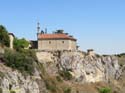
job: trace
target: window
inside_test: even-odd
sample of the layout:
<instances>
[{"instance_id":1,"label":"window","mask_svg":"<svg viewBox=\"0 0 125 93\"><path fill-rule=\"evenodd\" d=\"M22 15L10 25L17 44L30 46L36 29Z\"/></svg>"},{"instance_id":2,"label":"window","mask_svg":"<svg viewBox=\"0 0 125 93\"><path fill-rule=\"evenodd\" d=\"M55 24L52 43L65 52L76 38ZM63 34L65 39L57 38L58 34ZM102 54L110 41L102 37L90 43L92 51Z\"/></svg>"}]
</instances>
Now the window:
<instances>
[{"instance_id":1,"label":"window","mask_svg":"<svg viewBox=\"0 0 125 93\"><path fill-rule=\"evenodd\" d=\"M51 41L49 41L49 44L51 44Z\"/></svg>"},{"instance_id":2,"label":"window","mask_svg":"<svg viewBox=\"0 0 125 93\"><path fill-rule=\"evenodd\" d=\"M61 42L64 43L64 41Z\"/></svg>"}]
</instances>

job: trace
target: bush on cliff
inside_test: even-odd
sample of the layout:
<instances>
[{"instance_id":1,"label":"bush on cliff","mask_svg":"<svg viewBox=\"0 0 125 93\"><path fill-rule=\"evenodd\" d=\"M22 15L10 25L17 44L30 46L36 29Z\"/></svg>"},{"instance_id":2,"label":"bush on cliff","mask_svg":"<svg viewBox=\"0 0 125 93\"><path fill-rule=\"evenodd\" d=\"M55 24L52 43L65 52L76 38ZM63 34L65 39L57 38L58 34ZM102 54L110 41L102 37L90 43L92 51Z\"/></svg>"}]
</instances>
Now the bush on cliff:
<instances>
[{"instance_id":1,"label":"bush on cliff","mask_svg":"<svg viewBox=\"0 0 125 93\"><path fill-rule=\"evenodd\" d=\"M71 93L71 89L72 88L68 87L64 89L64 93Z\"/></svg>"},{"instance_id":2,"label":"bush on cliff","mask_svg":"<svg viewBox=\"0 0 125 93\"><path fill-rule=\"evenodd\" d=\"M102 88L100 88L99 91L101 93L111 93L111 89L106 87Z\"/></svg>"},{"instance_id":3,"label":"bush on cliff","mask_svg":"<svg viewBox=\"0 0 125 93\"><path fill-rule=\"evenodd\" d=\"M0 25L0 44L1 46L5 46L9 47L9 43L10 41L8 33L6 29L3 25Z\"/></svg>"},{"instance_id":4,"label":"bush on cliff","mask_svg":"<svg viewBox=\"0 0 125 93\"><path fill-rule=\"evenodd\" d=\"M27 48L29 46L29 42L24 38L20 39L16 38L14 40L14 49L16 49L18 51L21 49Z\"/></svg>"},{"instance_id":5,"label":"bush on cliff","mask_svg":"<svg viewBox=\"0 0 125 93\"><path fill-rule=\"evenodd\" d=\"M69 71L61 71L59 72L60 76L61 76L65 79L63 80L71 80L72 78L72 76Z\"/></svg>"},{"instance_id":6,"label":"bush on cliff","mask_svg":"<svg viewBox=\"0 0 125 93\"><path fill-rule=\"evenodd\" d=\"M6 49L5 52L4 56L5 60L5 65L6 65L13 68L14 69L16 69L23 73L27 73L31 75L34 73L34 63L36 60L35 53L33 51L29 50L23 50L20 52L15 51L8 49Z\"/></svg>"}]
</instances>

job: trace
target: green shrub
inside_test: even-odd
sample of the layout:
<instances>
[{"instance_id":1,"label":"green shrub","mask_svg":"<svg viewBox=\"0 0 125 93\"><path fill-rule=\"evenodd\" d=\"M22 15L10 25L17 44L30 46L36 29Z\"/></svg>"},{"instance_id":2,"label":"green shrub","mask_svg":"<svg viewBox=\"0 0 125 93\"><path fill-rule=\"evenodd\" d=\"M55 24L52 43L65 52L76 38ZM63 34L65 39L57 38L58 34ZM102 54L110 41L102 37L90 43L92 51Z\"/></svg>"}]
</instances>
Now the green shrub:
<instances>
[{"instance_id":1,"label":"green shrub","mask_svg":"<svg viewBox=\"0 0 125 93\"><path fill-rule=\"evenodd\" d=\"M102 88L100 88L99 91L101 93L110 93L111 91L111 89L106 87Z\"/></svg>"},{"instance_id":2,"label":"green shrub","mask_svg":"<svg viewBox=\"0 0 125 93\"><path fill-rule=\"evenodd\" d=\"M3 91L1 87L0 89L0 93L3 93Z\"/></svg>"},{"instance_id":3,"label":"green shrub","mask_svg":"<svg viewBox=\"0 0 125 93\"><path fill-rule=\"evenodd\" d=\"M71 93L71 88L67 87L69 88L65 88L64 90L64 93Z\"/></svg>"},{"instance_id":4,"label":"green shrub","mask_svg":"<svg viewBox=\"0 0 125 93\"><path fill-rule=\"evenodd\" d=\"M63 82L63 81L60 76L56 76L56 80L59 82Z\"/></svg>"},{"instance_id":5,"label":"green shrub","mask_svg":"<svg viewBox=\"0 0 125 93\"><path fill-rule=\"evenodd\" d=\"M14 49L18 50L26 48L29 46L29 42L24 38L20 39L16 38L14 40Z\"/></svg>"},{"instance_id":6,"label":"green shrub","mask_svg":"<svg viewBox=\"0 0 125 93\"><path fill-rule=\"evenodd\" d=\"M33 56L35 55L32 55L32 53L29 53L32 51L29 52L28 50L27 53L24 52L25 50L21 52L14 51L7 49L6 50L4 55L5 61L5 65L6 65L13 68L14 69L16 69L23 73L27 73L31 75L34 73L34 62L36 59L35 60Z\"/></svg>"},{"instance_id":7,"label":"green shrub","mask_svg":"<svg viewBox=\"0 0 125 93\"><path fill-rule=\"evenodd\" d=\"M10 41L7 29L2 25L0 25L0 45L9 47L9 43Z\"/></svg>"},{"instance_id":8,"label":"green shrub","mask_svg":"<svg viewBox=\"0 0 125 93\"><path fill-rule=\"evenodd\" d=\"M57 90L56 84L53 83L55 82L47 81L46 79L45 84L47 89L54 93L56 93L56 88Z\"/></svg>"},{"instance_id":9,"label":"green shrub","mask_svg":"<svg viewBox=\"0 0 125 93\"><path fill-rule=\"evenodd\" d=\"M60 71L59 74L66 80L71 80L72 78L72 76L69 71Z\"/></svg>"},{"instance_id":10,"label":"green shrub","mask_svg":"<svg viewBox=\"0 0 125 93\"><path fill-rule=\"evenodd\" d=\"M10 93L17 93L13 90L10 90Z\"/></svg>"},{"instance_id":11,"label":"green shrub","mask_svg":"<svg viewBox=\"0 0 125 93\"><path fill-rule=\"evenodd\" d=\"M3 78L5 76L3 72L0 71L0 77Z\"/></svg>"}]
</instances>

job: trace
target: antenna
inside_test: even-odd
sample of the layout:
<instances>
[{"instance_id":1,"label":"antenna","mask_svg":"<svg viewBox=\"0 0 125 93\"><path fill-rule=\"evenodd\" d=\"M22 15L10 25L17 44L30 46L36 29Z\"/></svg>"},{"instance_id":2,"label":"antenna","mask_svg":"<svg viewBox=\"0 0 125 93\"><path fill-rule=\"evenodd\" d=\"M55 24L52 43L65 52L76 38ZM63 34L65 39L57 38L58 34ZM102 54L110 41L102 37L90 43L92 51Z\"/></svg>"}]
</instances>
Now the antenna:
<instances>
[{"instance_id":1,"label":"antenna","mask_svg":"<svg viewBox=\"0 0 125 93\"><path fill-rule=\"evenodd\" d=\"M38 21L37 26L37 33L41 32L40 31L40 23Z\"/></svg>"}]
</instances>

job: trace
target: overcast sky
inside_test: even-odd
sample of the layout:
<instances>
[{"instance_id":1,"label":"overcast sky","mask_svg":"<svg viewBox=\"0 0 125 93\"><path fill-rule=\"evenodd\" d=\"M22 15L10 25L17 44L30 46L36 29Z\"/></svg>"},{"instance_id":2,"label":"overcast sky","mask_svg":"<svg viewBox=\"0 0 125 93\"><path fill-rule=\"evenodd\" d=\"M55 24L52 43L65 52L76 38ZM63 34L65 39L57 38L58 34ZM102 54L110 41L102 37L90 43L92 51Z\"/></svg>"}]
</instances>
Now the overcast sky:
<instances>
[{"instance_id":1,"label":"overcast sky","mask_svg":"<svg viewBox=\"0 0 125 93\"><path fill-rule=\"evenodd\" d=\"M85 51L90 48L94 49L97 53L104 54L109 54L120 53L125 52L125 0L0 0L0 24L4 25L7 29L8 31L13 33L18 37L24 37L31 40L36 39L36 24L39 20L41 27L41 29L45 29L47 27L49 33L58 29L64 29L64 31L69 33L78 39L78 46L79 44L81 50Z\"/></svg>"}]
</instances>

